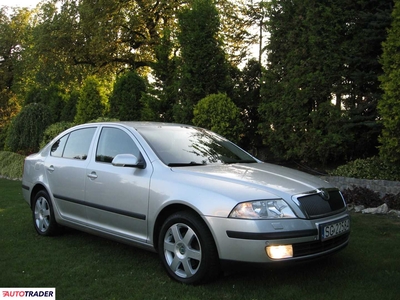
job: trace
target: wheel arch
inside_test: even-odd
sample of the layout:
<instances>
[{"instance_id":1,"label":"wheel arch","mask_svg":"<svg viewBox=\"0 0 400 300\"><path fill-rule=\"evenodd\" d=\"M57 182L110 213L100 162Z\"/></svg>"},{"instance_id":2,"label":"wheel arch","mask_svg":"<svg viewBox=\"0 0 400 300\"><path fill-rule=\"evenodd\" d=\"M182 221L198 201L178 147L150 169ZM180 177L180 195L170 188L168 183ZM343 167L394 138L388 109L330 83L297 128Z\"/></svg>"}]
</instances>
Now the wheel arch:
<instances>
[{"instance_id":1,"label":"wheel arch","mask_svg":"<svg viewBox=\"0 0 400 300\"><path fill-rule=\"evenodd\" d=\"M209 226L197 211L190 207L183 204L171 204L163 209L158 215L154 226L153 233L154 248L158 253L158 241L161 229L161 228L163 224L169 216L176 212L180 211L189 212L194 214L197 215L209 232L213 239L215 245L215 238L212 232L212 230L210 230ZM216 247L216 248L218 252L218 247Z\"/></svg>"},{"instance_id":2,"label":"wheel arch","mask_svg":"<svg viewBox=\"0 0 400 300\"><path fill-rule=\"evenodd\" d=\"M50 194L46 187L42 184L37 183L32 189L30 196L30 205L31 209L33 209L33 205L34 199L37 193L40 191L44 190L49 196L51 198ZM51 201L51 199L48 200Z\"/></svg>"}]
</instances>

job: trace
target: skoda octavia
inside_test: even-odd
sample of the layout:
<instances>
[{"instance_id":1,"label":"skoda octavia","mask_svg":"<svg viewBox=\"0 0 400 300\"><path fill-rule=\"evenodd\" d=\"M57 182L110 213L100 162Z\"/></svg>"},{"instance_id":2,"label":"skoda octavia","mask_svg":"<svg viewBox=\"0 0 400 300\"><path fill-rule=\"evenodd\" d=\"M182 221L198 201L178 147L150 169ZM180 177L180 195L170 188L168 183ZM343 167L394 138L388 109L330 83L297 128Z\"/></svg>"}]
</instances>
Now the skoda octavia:
<instances>
[{"instance_id":1,"label":"skoda octavia","mask_svg":"<svg viewBox=\"0 0 400 300\"><path fill-rule=\"evenodd\" d=\"M24 198L32 210L34 227L39 235L48 236L57 234L62 226L67 226L157 252L168 275L179 282L190 284L197 284L214 278L220 273L222 262L243 262L260 264L311 259L325 256L343 248L348 244L350 229L350 220L345 201L340 192L326 181L298 171L262 162L219 135L204 129L187 125L145 122L107 122L78 125L65 131L55 138L37 154L32 154L25 159L22 187Z\"/></svg>"}]
</instances>

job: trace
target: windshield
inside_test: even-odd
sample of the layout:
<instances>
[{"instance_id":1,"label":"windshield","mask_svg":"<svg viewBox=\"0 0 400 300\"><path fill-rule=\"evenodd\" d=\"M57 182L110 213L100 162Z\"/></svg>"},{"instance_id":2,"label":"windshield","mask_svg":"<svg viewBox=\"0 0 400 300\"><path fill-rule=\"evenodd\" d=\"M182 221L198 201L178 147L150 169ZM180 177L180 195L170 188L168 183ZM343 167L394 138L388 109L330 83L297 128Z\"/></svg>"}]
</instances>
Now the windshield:
<instances>
[{"instance_id":1,"label":"windshield","mask_svg":"<svg viewBox=\"0 0 400 300\"><path fill-rule=\"evenodd\" d=\"M187 166L211 164L240 163L253 163L257 162L253 157L234 144L218 135L204 129L182 126L159 126L157 127L141 127L137 128L138 132L144 137L150 146L160 159L161 161L170 166Z\"/></svg>"}]
</instances>

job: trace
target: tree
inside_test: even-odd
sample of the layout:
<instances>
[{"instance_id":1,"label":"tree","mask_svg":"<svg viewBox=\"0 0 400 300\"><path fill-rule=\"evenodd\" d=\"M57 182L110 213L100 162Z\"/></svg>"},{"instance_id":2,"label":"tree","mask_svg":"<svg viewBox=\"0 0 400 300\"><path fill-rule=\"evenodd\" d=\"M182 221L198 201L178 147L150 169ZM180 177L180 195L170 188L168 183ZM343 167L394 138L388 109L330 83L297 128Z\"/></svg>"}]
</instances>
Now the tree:
<instances>
[{"instance_id":1,"label":"tree","mask_svg":"<svg viewBox=\"0 0 400 300\"><path fill-rule=\"evenodd\" d=\"M155 54L157 59L157 63L153 64L153 70L152 74L154 78L154 81L152 85L149 89L149 94L143 99L146 101L147 113L151 110L157 113L151 119L155 118L163 121L170 122L174 120L174 112L173 108L177 101L178 95L178 76L177 71L179 59L177 55L178 49L177 41L173 37L173 31L168 28L163 28L163 34L158 45L155 46Z\"/></svg>"},{"instance_id":2,"label":"tree","mask_svg":"<svg viewBox=\"0 0 400 300\"><path fill-rule=\"evenodd\" d=\"M4 7L0 7L0 149L4 148L4 142L6 138L8 128L12 119L20 111L22 102L17 96L15 92L15 83L18 78L18 72L21 58L21 54L24 46L29 25L30 12L25 9L15 9L11 12L9 8L2 6Z\"/></svg>"},{"instance_id":3,"label":"tree","mask_svg":"<svg viewBox=\"0 0 400 300\"><path fill-rule=\"evenodd\" d=\"M380 78L382 88L384 92L382 99L378 102L378 107L383 127L382 133L379 139L382 145L380 146L379 153L382 158L389 163L400 165L400 85L400 5L400 1L397 0L392 15L392 25L388 32L387 40L383 44L383 53L381 61L383 66L384 73Z\"/></svg>"},{"instance_id":4,"label":"tree","mask_svg":"<svg viewBox=\"0 0 400 300\"><path fill-rule=\"evenodd\" d=\"M50 109L52 117L51 121L55 123L60 121L62 112L66 104L67 98L66 92L59 86L53 83L45 88L32 88L28 93L25 99L25 105L32 103L42 103L46 105Z\"/></svg>"},{"instance_id":5,"label":"tree","mask_svg":"<svg viewBox=\"0 0 400 300\"><path fill-rule=\"evenodd\" d=\"M30 29L29 22L32 13L26 9L15 9L10 13L9 8L2 6L4 7L0 7L0 91L5 89L11 91L17 77L18 66L21 60L21 56L27 44Z\"/></svg>"},{"instance_id":6,"label":"tree","mask_svg":"<svg viewBox=\"0 0 400 300\"><path fill-rule=\"evenodd\" d=\"M227 59L231 65L236 67L241 64L252 54L250 48L259 41L259 37L253 32L254 28L254 25L257 21L249 11L250 10L254 10L259 5L251 1L250 5L248 0L217 0L215 2L219 13L220 21L220 37L223 42L223 48L227 56Z\"/></svg>"},{"instance_id":7,"label":"tree","mask_svg":"<svg viewBox=\"0 0 400 300\"><path fill-rule=\"evenodd\" d=\"M97 78L93 76L86 79L82 88L77 104L77 113L74 122L78 124L84 123L104 116L108 108L108 104L107 91L105 88Z\"/></svg>"},{"instance_id":8,"label":"tree","mask_svg":"<svg viewBox=\"0 0 400 300\"><path fill-rule=\"evenodd\" d=\"M121 121L136 120L141 120L141 113L143 106L141 101L142 95L146 89L146 85L145 80L141 77L134 71L131 71L118 78L114 86L114 89L111 96L109 100L110 110L110 117L120 119Z\"/></svg>"},{"instance_id":9,"label":"tree","mask_svg":"<svg viewBox=\"0 0 400 300\"><path fill-rule=\"evenodd\" d=\"M7 140L8 129L10 125L13 118L20 112L21 108L19 102L16 98L16 95L9 91L5 90L0 91L0 149L4 149L6 138Z\"/></svg>"},{"instance_id":10,"label":"tree","mask_svg":"<svg viewBox=\"0 0 400 300\"><path fill-rule=\"evenodd\" d=\"M237 105L241 112L241 119L244 125L244 131L241 140L241 145L250 151L255 151L262 146L262 139L258 131L258 125L260 122L260 115L258 110L261 100L260 93L261 83L260 83L262 67L256 59L250 59L241 71L240 70L233 68L231 72L235 88L234 89L234 94L232 97L233 102Z\"/></svg>"},{"instance_id":11,"label":"tree","mask_svg":"<svg viewBox=\"0 0 400 300\"><path fill-rule=\"evenodd\" d=\"M79 98L79 94L80 94L79 90L75 89L70 92L66 100L65 106L61 112L60 121L63 122L73 122L75 118L75 116L77 112L77 105Z\"/></svg>"},{"instance_id":12,"label":"tree","mask_svg":"<svg viewBox=\"0 0 400 300\"><path fill-rule=\"evenodd\" d=\"M382 44L385 40L387 36L387 31L391 22L391 15L393 8L393 0L373 0L353 1L347 0L344 7L347 11L346 24L346 51L343 61L346 67L341 74L343 79L342 84L338 86L339 89L338 98L341 98L341 103L345 108L349 119L345 126L352 136L351 140L348 144L349 153L347 154L349 159L354 159L360 157L364 158L377 154L378 138L382 129L382 125L378 121L378 114L377 107L378 101L382 98L383 92L380 86L379 78L383 73L382 65L380 64L379 59L382 55Z\"/></svg>"},{"instance_id":13,"label":"tree","mask_svg":"<svg viewBox=\"0 0 400 300\"><path fill-rule=\"evenodd\" d=\"M17 152L25 154L36 152L39 150L39 146L45 130L51 123L51 110L41 103L31 103L33 104L26 105L13 120L9 129L6 144L6 148L13 152Z\"/></svg>"},{"instance_id":14,"label":"tree","mask_svg":"<svg viewBox=\"0 0 400 300\"><path fill-rule=\"evenodd\" d=\"M262 55L264 50L263 44L265 32L265 27L264 20L266 16L265 11L265 4L264 0L252 1L246 4L245 15L247 20L252 24L253 30L258 32L258 36L253 35L252 39L253 45L258 43L259 47L258 56L258 61L261 66L262 62Z\"/></svg>"},{"instance_id":15,"label":"tree","mask_svg":"<svg viewBox=\"0 0 400 300\"><path fill-rule=\"evenodd\" d=\"M178 35L178 40L181 46L180 81L179 87L180 91L179 102L176 107L175 114L176 121L184 123L191 123L193 116L193 107L199 100L211 94L229 92L228 69L227 64L221 42L218 38L220 24L218 12L212 0L193 0L188 7L182 10L178 16L180 31Z\"/></svg>"},{"instance_id":16,"label":"tree","mask_svg":"<svg viewBox=\"0 0 400 300\"><path fill-rule=\"evenodd\" d=\"M43 48L52 49L58 55L64 54L64 61L69 60L78 65L89 65L98 69L107 68L114 68L121 70L128 68L153 67L159 60L157 46L166 42L166 36L171 43L175 41L177 29L176 15L182 9L187 9L188 2L184 0L142 0L126 1L100 0L68 0L66 1L53 1L42 6L42 13L43 25L40 30L42 34L37 36ZM227 42L226 46L233 57L237 56L242 57L242 53L238 54L242 44L249 43L247 29L250 24L241 17L241 10L244 6L243 0L217 0L216 4L224 17L222 25L224 29L223 34ZM51 45L44 42L52 40ZM171 55L177 49L172 49ZM234 57L232 61L239 61Z\"/></svg>"},{"instance_id":17,"label":"tree","mask_svg":"<svg viewBox=\"0 0 400 300\"><path fill-rule=\"evenodd\" d=\"M21 77L26 80L20 84L21 95L25 89L25 94L29 93L31 89L46 89L52 85L56 85L62 90L68 93L80 86L87 77L95 73L99 76L106 76L113 72L107 69L100 70L92 64L79 64L75 61L77 57L75 51L82 55L82 45L77 26L77 22L76 7L73 1L66 1L61 10L55 1L48 1L40 4L40 8L38 8L32 19L32 34L30 40L30 45L24 50L22 64L24 69ZM68 9L64 9L67 5Z\"/></svg>"},{"instance_id":18,"label":"tree","mask_svg":"<svg viewBox=\"0 0 400 300\"><path fill-rule=\"evenodd\" d=\"M342 37L341 27L336 25L339 21L336 14L342 11L335 7L330 7L314 0L296 1L284 0L280 1L272 1L267 10L268 16L268 29L270 33L270 41L267 47L268 61L268 66L263 79L265 84L262 88L262 103L260 107L260 114L264 117L260 128L271 151L280 159L303 159L303 154L307 153L308 148L307 141L316 140L310 136L313 123L310 118L310 114L318 114L321 105L332 100L332 85L340 81L338 71L340 67L340 54L342 50L339 42ZM336 145L337 151L344 152L342 145ZM322 129L316 127L317 131Z\"/></svg>"},{"instance_id":19,"label":"tree","mask_svg":"<svg viewBox=\"0 0 400 300\"><path fill-rule=\"evenodd\" d=\"M194 113L193 124L200 127L207 128L235 142L240 141L240 135L243 130L243 125L240 118L240 110L226 94L212 94L200 100L194 107Z\"/></svg>"},{"instance_id":20,"label":"tree","mask_svg":"<svg viewBox=\"0 0 400 300\"><path fill-rule=\"evenodd\" d=\"M64 90L67 94L81 86L86 77L95 74L98 78L102 77L115 76L128 70L135 70L142 75L148 75L151 71L154 79L154 98L159 102L151 102L159 111L153 114L166 121L174 120L172 109L178 98L177 70L180 46L177 40L178 28L177 16L182 9L186 9L188 5L187 1L149 0L120 1L102 0L69 0L65 1L44 1L33 11L30 23L28 44L24 48L21 67L21 73L15 85L22 99L31 91L45 89L55 84ZM243 56L243 51L238 51L244 43L248 43L246 29L249 23L245 23L236 0L220 0L215 2L222 14L224 32L218 32L218 39L223 37L225 42L224 46L230 53L232 62L238 63ZM235 26L230 26L234 22Z\"/></svg>"},{"instance_id":21,"label":"tree","mask_svg":"<svg viewBox=\"0 0 400 300\"><path fill-rule=\"evenodd\" d=\"M136 69L143 67L151 67L155 62L155 55L154 50L163 34L162 26L170 27L171 21L182 1L137 0L133 1L93 0L69 0L60 2L58 7L52 3L43 6L42 21L37 37L42 53L49 52L53 55L64 58L59 62L66 62L71 66L79 66L83 70L87 68L100 72L106 72L119 73L127 68ZM52 43L48 43L50 39Z\"/></svg>"},{"instance_id":22,"label":"tree","mask_svg":"<svg viewBox=\"0 0 400 300\"><path fill-rule=\"evenodd\" d=\"M260 127L267 145L278 157L288 159L303 159L316 162L328 162L339 158L344 159L364 155L373 155L376 144L376 102L380 94L376 76L381 72L376 64L381 47L380 43L384 37L391 3L387 0L367 1L352 1L348 0L323 2L312 0L301 1L282 0L271 2L267 8L267 27L270 34L270 41L266 48L268 56L268 66L264 74L260 112L264 119ZM331 135L330 139L334 145L328 157L304 157L310 147L309 141L318 141L319 132ZM328 110L328 117L325 122L314 122L312 118L320 119L326 115ZM325 147L317 142L312 148L318 153L326 153L314 147ZM327 130L327 124L337 124ZM360 144L360 138L365 138L365 143ZM365 39L371 42L366 47ZM336 107L339 113L332 111ZM335 107L329 103L335 103Z\"/></svg>"}]
</instances>

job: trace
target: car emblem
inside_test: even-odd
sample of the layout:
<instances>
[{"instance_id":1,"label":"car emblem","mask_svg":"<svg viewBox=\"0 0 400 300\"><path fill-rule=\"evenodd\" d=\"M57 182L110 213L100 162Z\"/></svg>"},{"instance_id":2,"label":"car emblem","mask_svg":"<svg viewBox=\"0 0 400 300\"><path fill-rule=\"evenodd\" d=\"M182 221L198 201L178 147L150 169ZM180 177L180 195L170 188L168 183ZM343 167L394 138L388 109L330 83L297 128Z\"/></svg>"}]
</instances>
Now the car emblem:
<instances>
[{"instance_id":1,"label":"car emblem","mask_svg":"<svg viewBox=\"0 0 400 300\"><path fill-rule=\"evenodd\" d=\"M320 195L325 201L328 201L330 198L329 192L325 189L317 189L317 191Z\"/></svg>"}]
</instances>

